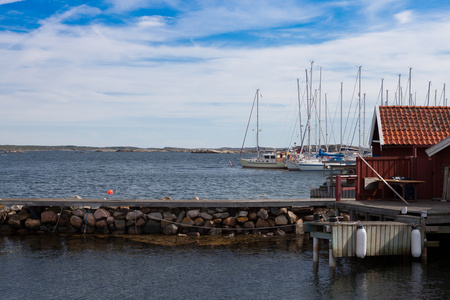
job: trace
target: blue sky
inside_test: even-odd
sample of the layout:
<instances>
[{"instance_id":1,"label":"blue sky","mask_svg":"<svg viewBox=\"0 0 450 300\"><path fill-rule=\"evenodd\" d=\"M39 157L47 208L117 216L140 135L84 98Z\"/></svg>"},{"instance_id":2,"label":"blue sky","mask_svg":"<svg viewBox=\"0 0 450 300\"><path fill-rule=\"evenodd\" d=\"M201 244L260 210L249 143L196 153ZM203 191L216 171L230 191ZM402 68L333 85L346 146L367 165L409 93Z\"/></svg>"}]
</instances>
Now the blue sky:
<instances>
[{"instance_id":1,"label":"blue sky","mask_svg":"<svg viewBox=\"0 0 450 300\"><path fill-rule=\"evenodd\" d=\"M322 111L327 98L328 118L321 112L322 142L326 139L325 124L330 143L339 142L339 102L341 82L343 86L345 142L357 144L359 132L355 133L356 81L358 66L362 67L362 92L366 100L365 127L369 130L375 103L380 103L381 78L384 83L383 96L388 91L390 105L399 100L398 93L399 74L402 94L406 95L409 90L408 75L412 67L411 91L416 104L423 105L428 101L428 86L431 81L430 102L443 103L443 87L450 78L450 5L443 1L398 1L390 0L368 1L179 1L175 0L147 1L142 0L70 1L45 0L35 1L0 0L0 97L1 111L0 144L165 147L241 147L256 88L260 88L261 146L286 147L299 140L297 113L297 78L299 78L304 124L305 118L305 70L310 68L313 60L313 92L319 96L319 76L322 69L321 93ZM245 146L255 146L252 130ZM313 120L313 134L320 122Z\"/></svg>"}]
</instances>

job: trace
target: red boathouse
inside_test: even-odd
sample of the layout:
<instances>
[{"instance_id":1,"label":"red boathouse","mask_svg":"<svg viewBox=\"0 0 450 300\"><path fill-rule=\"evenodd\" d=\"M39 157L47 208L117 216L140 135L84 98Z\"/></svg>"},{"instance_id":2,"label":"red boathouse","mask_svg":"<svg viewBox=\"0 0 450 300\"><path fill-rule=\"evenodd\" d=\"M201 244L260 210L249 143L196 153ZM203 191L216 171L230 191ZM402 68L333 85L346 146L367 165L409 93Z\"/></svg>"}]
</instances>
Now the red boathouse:
<instances>
[{"instance_id":1,"label":"red boathouse","mask_svg":"<svg viewBox=\"0 0 450 300\"><path fill-rule=\"evenodd\" d=\"M445 165L450 166L450 106L376 106L370 134L370 141L373 157L364 159L385 179L395 176L426 182L416 185L418 199L442 198ZM381 190L367 188L369 179L377 176L361 159L357 159L357 172L358 176L356 196L357 200L374 199L379 199L381 195Z\"/></svg>"}]
</instances>

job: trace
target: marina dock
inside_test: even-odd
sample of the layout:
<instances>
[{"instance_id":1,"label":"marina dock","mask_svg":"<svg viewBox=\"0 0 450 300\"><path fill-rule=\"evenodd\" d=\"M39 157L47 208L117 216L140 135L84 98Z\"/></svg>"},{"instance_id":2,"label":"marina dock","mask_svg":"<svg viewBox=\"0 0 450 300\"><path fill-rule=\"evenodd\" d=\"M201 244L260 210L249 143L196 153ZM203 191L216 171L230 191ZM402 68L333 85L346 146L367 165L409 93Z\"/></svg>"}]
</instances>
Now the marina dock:
<instances>
[{"instance_id":1,"label":"marina dock","mask_svg":"<svg viewBox=\"0 0 450 300\"><path fill-rule=\"evenodd\" d=\"M330 267L335 267L335 257L355 256L357 241L357 225L363 225L367 234L367 256L398 255L408 255L411 251L411 231L417 226L421 236L420 247L423 259L427 256L426 247L439 247L439 242L427 240L427 235L444 236L450 234L450 206L446 201L412 200L409 205L397 200L373 200L359 201L348 199L337 200L328 198L318 199L273 199L199 200L147 199L82 199L75 197L69 199L43 198L1 198L0 204L8 207L21 206L30 213L27 220L21 218L25 211L18 212L16 218L4 219L2 234L25 234L45 228L48 232L73 233L150 234L185 234L197 236L208 234L219 235L223 232L270 233L280 235L290 232L301 234L307 231L314 240L314 259L318 259L318 240L329 241Z\"/></svg>"},{"instance_id":2,"label":"marina dock","mask_svg":"<svg viewBox=\"0 0 450 300\"><path fill-rule=\"evenodd\" d=\"M31 198L0 198L0 205L9 205L48 206L90 206L94 207L109 206L147 207L169 208L172 207L188 207L192 208L205 207L223 207L227 208L246 207L282 207L311 206L326 207L336 202L335 199L324 198L320 199L247 199L225 200L211 200L207 199L193 200L156 199L81 199Z\"/></svg>"}]
</instances>

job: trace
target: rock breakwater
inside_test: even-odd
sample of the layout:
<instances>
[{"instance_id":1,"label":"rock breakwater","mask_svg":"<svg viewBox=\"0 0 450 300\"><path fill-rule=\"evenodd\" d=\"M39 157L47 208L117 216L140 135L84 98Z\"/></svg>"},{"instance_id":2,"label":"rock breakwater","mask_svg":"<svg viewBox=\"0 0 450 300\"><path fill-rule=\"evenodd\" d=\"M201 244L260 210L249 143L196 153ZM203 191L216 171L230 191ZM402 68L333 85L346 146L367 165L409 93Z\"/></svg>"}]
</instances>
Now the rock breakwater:
<instances>
[{"instance_id":1,"label":"rock breakwater","mask_svg":"<svg viewBox=\"0 0 450 300\"><path fill-rule=\"evenodd\" d=\"M100 234L127 235L148 234L200 236L204 235L241 234L253 234L284 235L288 233L304 234L303 224L318 217L328 218L335 215L334 209L306 207L252 208L155 208L141 207L137 208L121 207L101 207L96 209L88 207L40 207L14 206L9 208L3 207L0 212L0 234L6 235L15 234L44 234L48 233L73 234Z\"/></svg>"}]
</instances>

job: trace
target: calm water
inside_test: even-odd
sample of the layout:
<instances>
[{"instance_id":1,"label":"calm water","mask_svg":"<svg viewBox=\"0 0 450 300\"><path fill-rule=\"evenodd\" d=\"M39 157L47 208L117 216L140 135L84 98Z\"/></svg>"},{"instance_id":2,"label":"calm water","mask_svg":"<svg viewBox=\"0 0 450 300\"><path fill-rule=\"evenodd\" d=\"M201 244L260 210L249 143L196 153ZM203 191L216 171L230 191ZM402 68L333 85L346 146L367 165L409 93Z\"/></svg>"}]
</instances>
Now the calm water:
<instances>
[{"instance_id":1,"label":"calm water","mask_svg":"<svg viewBox=\"0 0 450 300\"><path fill-rule=\"evenodd\" d=\"M0 154L0 176L2 183L0 190L0 197L68 198L76 194L84 198L105 198L107 190L112 189L116 192L112 197L119 199L156 199L169 196L175 199L191 199L196 196L207 199L228 199L281 198L286 199L309 198L310 187L319 185L323 180L323 172L312 172L303 177L297 172L243 169L240 167L237 154L150 153L108 153L90 152L86 153L64 152L32 152L24 154Z\"/></svg>"},{"instance_id":2,"label":"calm water","mask_svg":"<svg viewBox=\"0 0 450 300\"><path fill-rule=\"evenodd\" d=\"M259 242L227 246L202 246L191 244L181 247L161 246L110 237L104 238L88 236L65 237L47 236L26 236L22 237L0 237L0 299L177 299L182 298L215 299L450 299L449 274L450 261L443 256L432 256L426 265L409 259L393 258L338 259L335 272L329 272L327 244L320 249L320 262L318 268L313 268L311 241L293 237L282 239L263 239ZM244 170L239 167L236 155L193 154L187 153L101 153L37 152L24 154L7 154L0 156L0 197L70 197L76 194L86 198L104 198L108 189L115 189L114 198L157 198L169 196L175 199L189 199L195 196L212 199L261 198L309 198L309 186L316 186L323 180L321 172L308 173L254 170ZM230 168L229 161L235 166Z\"/></svg>"}]
</instances>

